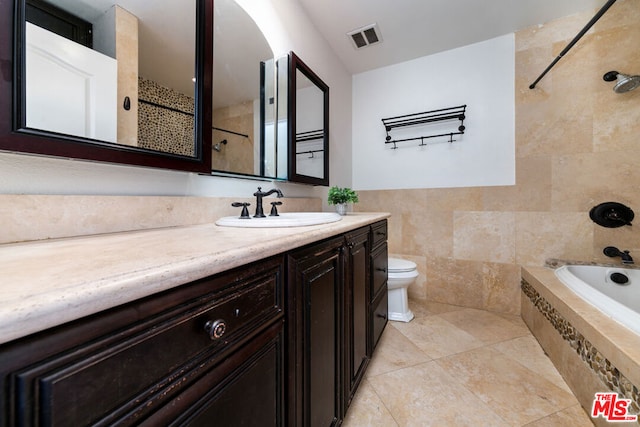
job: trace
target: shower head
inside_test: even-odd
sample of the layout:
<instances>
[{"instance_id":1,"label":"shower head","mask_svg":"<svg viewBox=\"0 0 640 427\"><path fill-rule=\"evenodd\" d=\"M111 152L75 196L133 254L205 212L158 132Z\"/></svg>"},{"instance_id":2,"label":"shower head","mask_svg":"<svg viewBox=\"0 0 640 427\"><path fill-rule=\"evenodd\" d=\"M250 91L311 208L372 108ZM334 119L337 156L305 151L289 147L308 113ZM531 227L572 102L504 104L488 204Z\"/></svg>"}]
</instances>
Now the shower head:
<instances>
[{"instance_id":1,"label":"shower head","mask_svg":"<svg viewBox=\"0 0 640 427\"><path fill-rule=\"evenodd\" d=\"M625 74L620 73L616 71L610 71L604 74L603 79L604 80L609 82L617 80L617 82L614 87L614 91L617 93L625 93L640 87L640 75L632 76Z\"/></svg>"},{"instance_id":2,"label":"shower head","mask_svg":"<svg viewBox=\"0 0 640 427\"><path fill-rule=\"evenodd\" d=\"M218 152L221 152L222 146L227 144L227 140L225 139L215 144L213 147L214 150Z\"/></svg>"}]
</instances>

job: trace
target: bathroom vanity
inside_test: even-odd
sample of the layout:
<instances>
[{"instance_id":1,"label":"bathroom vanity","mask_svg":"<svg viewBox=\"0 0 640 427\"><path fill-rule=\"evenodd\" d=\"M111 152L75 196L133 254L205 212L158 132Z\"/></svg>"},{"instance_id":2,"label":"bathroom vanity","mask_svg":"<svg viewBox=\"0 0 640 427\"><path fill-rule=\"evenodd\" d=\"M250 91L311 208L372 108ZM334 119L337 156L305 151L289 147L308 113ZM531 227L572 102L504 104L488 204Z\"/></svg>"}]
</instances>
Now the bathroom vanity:
<instances>
[{"instance_id":1,"label":"bathroom vanity","mask_svg":"<svg viewBox=\"0 0 640 427\"><path fill-rule=\"evenodd\" d=\"M8 272L0 306L0 368L2 384L0 407L3 425L192 425L319 426L340 425L386 322L378 292L384 277L375 268L375 256L386 249L386 214L351 214L338 222L326 225L281 229L236 229L205 225L0 246L0 266ZM133 251L139 253L135 263L128 259Z\"/></svg>"}]
</instances>

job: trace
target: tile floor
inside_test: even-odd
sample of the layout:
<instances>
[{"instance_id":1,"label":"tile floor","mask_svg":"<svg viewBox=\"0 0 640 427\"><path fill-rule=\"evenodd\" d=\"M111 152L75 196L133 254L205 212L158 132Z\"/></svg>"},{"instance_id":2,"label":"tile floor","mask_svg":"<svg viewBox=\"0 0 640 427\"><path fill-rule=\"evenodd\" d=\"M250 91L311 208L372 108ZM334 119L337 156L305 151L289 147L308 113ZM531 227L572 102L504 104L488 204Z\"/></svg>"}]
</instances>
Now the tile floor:
<instances>
[{"instance_id":1,"label":"tile floor","mask_svg":"<svg viewBox=\"0 0 640 427\"><path fill-rule=\"evenodd\" d=\"M520 317L493 313L480 310L433 303L422 306L414 303L412 309L416 317L409 323L389 322L343 424L344 427L378 426L382 427L427 426L504 426L509 427L594 426Z\"/></svg>"}]
</instances>

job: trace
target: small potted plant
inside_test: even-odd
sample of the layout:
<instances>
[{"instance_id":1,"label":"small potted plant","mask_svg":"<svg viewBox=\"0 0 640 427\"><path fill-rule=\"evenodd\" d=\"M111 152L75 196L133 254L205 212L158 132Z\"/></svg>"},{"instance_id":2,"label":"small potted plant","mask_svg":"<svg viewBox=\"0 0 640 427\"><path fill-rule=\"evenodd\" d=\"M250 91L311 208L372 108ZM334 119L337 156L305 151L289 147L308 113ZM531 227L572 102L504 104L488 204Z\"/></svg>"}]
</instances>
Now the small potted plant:
<instances>
[{"instance_id":1,"label":"small potted plant","mask_svg":"<svg viewBox=\"0 0 640 427\"><path fill-rule=\"evenodd\" d=\"M334 186L329 189L328 194L328 203L331 205L336 205L336 211L341 215L346 215L347 205L349 203L355 203L359 202L357 193L353 190L349 188L342 188Z\"/></svg>"}]
</instances>

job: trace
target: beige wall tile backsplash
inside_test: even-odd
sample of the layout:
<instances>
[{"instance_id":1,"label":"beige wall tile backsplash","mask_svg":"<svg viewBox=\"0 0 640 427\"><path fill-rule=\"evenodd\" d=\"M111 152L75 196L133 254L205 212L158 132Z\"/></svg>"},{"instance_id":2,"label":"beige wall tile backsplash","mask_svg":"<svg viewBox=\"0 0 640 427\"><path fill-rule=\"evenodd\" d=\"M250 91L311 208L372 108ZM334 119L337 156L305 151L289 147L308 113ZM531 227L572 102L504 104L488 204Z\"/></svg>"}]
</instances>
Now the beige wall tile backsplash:
<instances>
[{"instance_id":1,"label":"beige wall tile backsplash","mask_svg":"<svg viewBox=\"0 0 640 427\"><path fill-rule=\"evenodd\" d=\"M249 210L252 216L255 208L255 198L193 197L142 196L43 195L0 195L0 244L27 241L166 227L212 223L220 217L240 214L240 208L231 207L231 202L250 202ZM322 211L322 201L318 198L282 198L283 204L278 208L278 212ZM270 209L269 202L276 199L264 198L264 207L266 214Z\"/></svg>"},{"instance_id":2,"label":"beige wall tile backsplash","mask_svg":"<svg viewBox=\"0 0 640 427\"><path fill-rule=\"evenodd\" d=\"M588 212L594 206L605 201L619 201L640 213L640 90L623 94L613 93L613 83L603 82L602 75L611 70L640 75L640 51L636 44L640 37L640 9L633 0L617 1L578 44L531 91L528 87L588 21L595 11L568 17L518 32L516 38L516 186L382 191L362 191L356 209L360 211L391 211L389 252L418 262L421 278L409 291L412 298L460 305L516 314L520 312L520 265L541 266L547 258L605 261L602 249L609 244L635 252L640 263L640 241L636 226L611 229L599 227L589 220Z\"/></svg>"}]
</instances>

